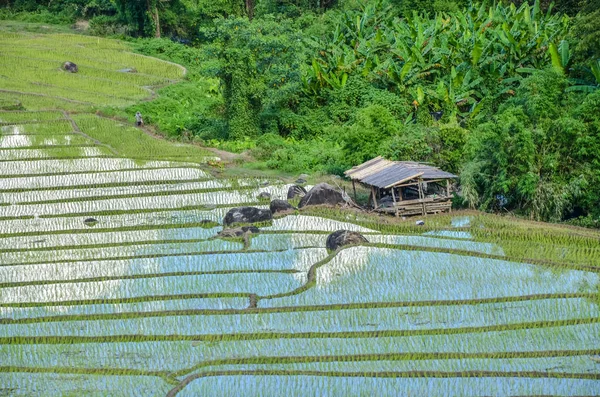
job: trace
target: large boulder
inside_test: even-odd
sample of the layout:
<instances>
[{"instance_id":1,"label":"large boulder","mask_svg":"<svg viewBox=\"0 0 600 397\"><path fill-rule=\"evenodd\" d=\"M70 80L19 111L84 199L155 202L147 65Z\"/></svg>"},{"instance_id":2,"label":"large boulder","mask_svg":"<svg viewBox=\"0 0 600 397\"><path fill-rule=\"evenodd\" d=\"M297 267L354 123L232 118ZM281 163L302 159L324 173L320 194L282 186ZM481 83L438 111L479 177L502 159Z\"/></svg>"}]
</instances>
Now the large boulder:
<instances>
[{"instance_id":1,"label":"large boulder","mask_svg":"<svg viewBox=\"0 0 600 397\"><path fill-rule=\"evenodd\" d=\"M276 199L270 202L270 210L272 214L289 212L294 210L295 208L285 200Z\"/></svg>"},{"instance_id":2,"label":"large boulder","mask_svg":"<svg viewBox=\"0 0 600 397\"><path fill-rule=\"evenodd\" d=\"M77 73L78 71L78 67L75 63L67 61L63 65L63 69L71 73Z\"/></svg>"},{"instance_id":3,"label":"large boulder","mask_svg":"<svg viewBox=\"0 0 600 397\"><path fill-rule=\"evenodd\" d=\"M272 220L272 214L270 210L266 209L261 209L253 207L236 207L238 208L233 208L226 213L223 223L226 227L227 226L235 224L244 224L253 223L264 222Z\"/></svg>"},{"instance_id":4,"label":"large boulder","mask_svg":"<svg viewBox=\"0 0 600 397\"><path fill-rule=\"evenodd\" d=\"M320 183L315 186L300 200L299 207L300 208L311 205L334 205L341 204L345 203L341 193L332 186L326 183Z\"/></svg>"},{"instance_id":5,"label":"large boulder","mask_svg":"<svg viewBox=\"0 0 600 397\"><path fill-rule=\"evenodd\" d=\"M296 185L294 185L289 187L287 195L287 200L292 199L296 197L304 197L307 193L306 189L304 187Z\"/></svg>"},{"instance_id":6,"label":"large boulder","mask_svg":"<svg viewBox=\"0 0 600 397\"><path fill-rule=\"evenodd\" d=\"M255 234L259 233L259 229L254 226L244 226L242 227L225 229L218 233L218 236L222 238L238 238L243 236L246 234Z\"/></svg>"},{"instance_id":7,"label":"large boulder","mask_svg":"<svg viewBox=\"0 0 600 397\"><path fill-rule=\"evenodd\" d=\"M368 243L368 240L364 236L357 232L345 230L339 230L329 235L326 241L326 248L330 250L334 251L343 246L352 245L358 245Z\"/></svg>"}]
</instances>

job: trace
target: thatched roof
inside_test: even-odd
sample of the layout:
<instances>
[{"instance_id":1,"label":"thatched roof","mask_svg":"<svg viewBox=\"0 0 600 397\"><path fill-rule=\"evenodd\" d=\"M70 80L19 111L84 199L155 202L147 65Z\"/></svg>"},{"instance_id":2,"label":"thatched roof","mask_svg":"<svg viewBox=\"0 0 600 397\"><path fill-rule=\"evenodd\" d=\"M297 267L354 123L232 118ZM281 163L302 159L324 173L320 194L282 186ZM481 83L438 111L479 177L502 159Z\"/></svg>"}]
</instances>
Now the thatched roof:
<instances>
[{"instance_id":1,"label":"thatched roof","mask_svg":"<svg viewBox=\"0 0 600 397\"><path fill-rule=\"evenodd\" d=\"M443 179L452 179L459 178L455 175L432 166L415 162L403 161L390 161L380 157L376 157L345 172L346 176L361 183L381 188L389 188L414 179L420 178L424 180Z\"/></svg>"}]
</instances>

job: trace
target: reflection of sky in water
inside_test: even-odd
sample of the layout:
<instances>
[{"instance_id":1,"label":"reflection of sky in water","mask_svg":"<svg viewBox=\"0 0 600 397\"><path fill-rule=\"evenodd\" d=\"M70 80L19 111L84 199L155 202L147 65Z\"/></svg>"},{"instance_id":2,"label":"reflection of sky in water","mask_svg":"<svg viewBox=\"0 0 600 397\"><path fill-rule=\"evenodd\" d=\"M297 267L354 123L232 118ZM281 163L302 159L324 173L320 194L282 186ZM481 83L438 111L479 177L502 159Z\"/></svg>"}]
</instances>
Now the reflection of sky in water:
<instances>
[{"instance_id":1,"label":"reflection of sky in water","mask_svg":"<svg viewBox=\"0 0 600 397\"><path fill-rule=\"evenodd\" d=\"M597 317L600 313L597 304L585 299L556 299L518 302L470 305L433 306L413 308L400 307L321 311L302 311L296 312L213 315L167 316L140 318L132 318L98 321L77 320L65 322L49 322L34 324L7 324L0 328L0 337L46 335L70 336L151 334L157 330L162 334L198 335L204 334L279 332L347 332L401 329L407 330L472 327L554 320L558 318L566 320ZM589 359L591 366L596 364Z\"/></svg>"},{"instance_id":2,"label":"reflection of sky in water","mask_svg":"<svg viewBox=\"0 0 600 397\"><path fill-rule=\"evenodd\" d=\"M271 250L285 250L303 247L325 247L326 240L328 236L327 234L290 233L276 234L259 234L258 236L252 237L250 249Z\"/></svg>"},{"instance_id":3,"label":"reflection of sky in water","mask_svg":"<svg viewBox=\"0 0 600 397\"><path fill-rule=\"evenodd\" d=\"M595 380L563 379L495 378L451 378L447 379L433 378L392 378L305 376L264 376L222 376L196 379L179 393L180 397L210 395L217 389L222 396L253 395L269 396L278 395L285 389L285 396L346 396L350 395L361 396L373 395L374 389L379 396L394 396L403 395L426 396L436 394L447 396L461 396L465 397L487 395L501 396L520 395L557 395L572 396L597 394L599 382Z\"/></svg>"},{"instance_id":4,"label":"reflection of sky in water","mask_svg":"<svg viewBox=\"0 0 600 397\"><path fill-rule=\"evenodd\" d=\"M299 215L289 215L282 218L273 219L273 226L261 228L264 230L272 230L305 231L326 231L333 232L341 229L359 232L370 233L379 233L376 231L357 225L351 223L338 221L330 219L313 216Z\"/></svg>"},{"instance_id":5,"label":"reflection of sky in water","mask_svg":"<svg viewBox=\"0 0 600 397\"><path fill-rule=\"evenodd\" d=\"M0 137L0 148L8 148L25 147L31 145L31 141L30 137L25 135L21 135L22 130L22 126L16 125L8 126L1 127L3 133L8 133L13 135L5 135Z\"/></svg>"},{"instance_id":6,"label":"reflection of sky in water","mask_svg":"<svg viewBox=\"0 0 600 397\"><path fill-rule=\"evenodd\" d=\"M600 323L562 327L541 328L489 333L473 333L467 338L464 334L446 335L425 335L405 337L280 339L209 342L161 342L89 343L60 346L61 358L60 367L107 368L136 368L147 370L175 371L193 366L201 361L235 357L287 356L369 354L390 353L390 347L396 352L490 352L490 346L509 351L573 350L598 349L597 336L600 331ZM10 352L3 355L3 366L29 366L33 362L40 367L57 366L57 346L50 344L34 345L0 345L0 352ZM215 393L201 394L211 396Z\"/></svg>"},{"instance_id":7,"label":"reflection of sky in water","mask_svg":"<svg viewBox=\"0 0 600 397\"><path fill-rule=\"evenodd\" d=\"M516 263L489 259L430 252L408 251L367 247L354 247L339 252L335 258L317 270L317 287L298 295L270 300L261 301L261 305L274 306L305 305L358 302L436 300L471 299L526 295L531 294L593 292L598 288L599 276L595 273L572 270L566 271L559 274L535 265Z\"/></svg>"},{"instance_id":8,"label":"reflection of sky in water","mask_svg":"<svg viewBox=\"0 0 600 397\"><path fill-rule=\"evenodd\" d=\"M7 307L9 308L0 307L0 315L15 318L30 318L56 315L57 313L75 315L79 315L107 313L137 312L179 310L196 309L242 309L248 306L248 298L204 298L202 299L190 299L170 300L115 304L98 304L74 306L59 306L37 307L23 308Z\"/></svg>"},{"instance_id":9,"label":"reflection of sky in water","mask_svg":"<svg viewBox=\"0 0 600 397\"><path fill-rule=\"evenodd\" d=\"M458 217L453 217L451 220L451 225L454 227L466 227L470 226L470 224L472 217L468 216L462 216Z\"/></svg>"}]
</instances>

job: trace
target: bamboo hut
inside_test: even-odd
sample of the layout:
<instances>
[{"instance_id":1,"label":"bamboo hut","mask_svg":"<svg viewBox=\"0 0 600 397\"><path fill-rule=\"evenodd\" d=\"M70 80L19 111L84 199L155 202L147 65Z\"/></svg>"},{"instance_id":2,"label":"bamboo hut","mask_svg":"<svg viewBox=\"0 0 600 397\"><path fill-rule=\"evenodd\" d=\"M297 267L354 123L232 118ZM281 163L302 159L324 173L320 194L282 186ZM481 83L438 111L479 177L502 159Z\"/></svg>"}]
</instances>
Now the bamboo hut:
<instances>
[{"instance_id":1,"label":"bamboo hut","mask_svg":"<svg viewBox=\"0 0 600 397\"><path fill-rule=\"evenodd\" d=\"M432 166L420 163L407 161L390 161L380 157L376 157L345 172L345 175L351 179L353 183L354 195L356 196L356 182L371 188L370 201L376 211L393 214L399 216L433 214L451 210L452 201L451 188L451 181L459 177L455 175Z\"/></svg>"}]
</instances>

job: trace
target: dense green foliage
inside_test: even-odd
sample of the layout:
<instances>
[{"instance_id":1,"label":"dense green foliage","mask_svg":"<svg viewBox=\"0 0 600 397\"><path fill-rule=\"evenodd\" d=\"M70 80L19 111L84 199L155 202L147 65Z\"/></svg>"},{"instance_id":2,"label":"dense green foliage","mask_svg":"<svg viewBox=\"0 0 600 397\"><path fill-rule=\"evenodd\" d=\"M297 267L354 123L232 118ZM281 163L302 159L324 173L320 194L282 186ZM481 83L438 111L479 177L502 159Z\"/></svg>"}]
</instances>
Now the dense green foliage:
<instances>
[{"instance_id":1,"label":"dense green foliage","mask_svg":"<svg viewBox=\"0 0 600 397\"><path fill-rule=\"evenodd\" d=\"M533 5L523 1L478 4L463 0L450 2L413 0L341 1L310 1L298 0L133 2L115 1L65 1L47 5L21 1L8 1L13 16L22 11L48 13L66 18L90 18L93 33L141 36L168 36L173 39L139 39L133 43L138 51L187 66L188 81L163 89L156 100L138 105L147 120L172 136L184 136L229 149L250 150L260 166L288 171L341 173L346 168L380 154L392 159L427 161L460 175L464 205L489 210L513 210L540 220L557 220L581 216L580 223L593 224L600 217L598 155L599 139L597 111L600 82L600 5L597 0L536 1Z\"/></svg>"}]
</instances>

